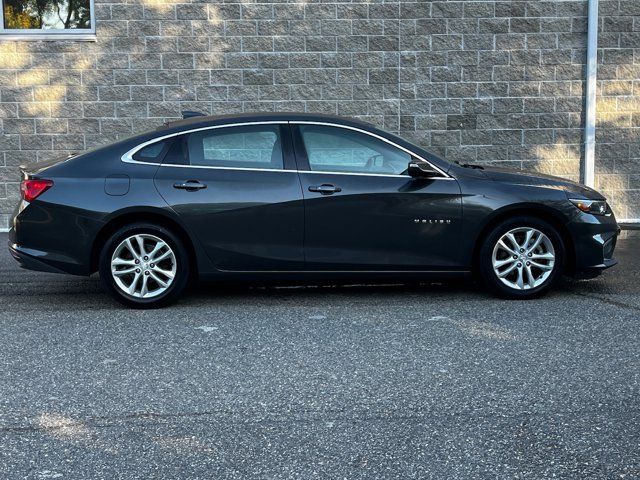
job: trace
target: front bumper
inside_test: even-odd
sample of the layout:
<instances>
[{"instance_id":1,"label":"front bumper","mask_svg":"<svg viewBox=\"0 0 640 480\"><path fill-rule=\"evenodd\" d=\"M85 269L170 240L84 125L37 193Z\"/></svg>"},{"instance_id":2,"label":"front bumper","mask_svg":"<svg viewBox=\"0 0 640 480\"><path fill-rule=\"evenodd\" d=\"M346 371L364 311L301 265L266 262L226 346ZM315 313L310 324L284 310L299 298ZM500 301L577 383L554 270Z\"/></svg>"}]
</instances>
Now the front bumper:
<instances>
[{"instance_id":1,"label":"front bumper","mask_svg":"<svg viewBox=\"0 0 640 480\"><path fill-rule=\"evenodd\" d=\"M606 269L610 268L618 264L618 261L615 259L609 259L600 264L585 268L580 269L573 272L573 276L577 278L583 279L587 279L594 278L598 276L603 273Z\"/></svg>"},{"instance_id":2,"label":"front bumper","mask_svg":"<svg viewBox=\"0 0 640 480\"><path fill-rule=\"evenodd\" d=\"M568 224L569 229L573 237L574 254L573 275L582 278L591 278L597 276L607 269L614 266L619 262L613 257L620 229L613 215L605 216L596 216L589 214L582 214L581 218Z\"/></svg>"}]
</instances>

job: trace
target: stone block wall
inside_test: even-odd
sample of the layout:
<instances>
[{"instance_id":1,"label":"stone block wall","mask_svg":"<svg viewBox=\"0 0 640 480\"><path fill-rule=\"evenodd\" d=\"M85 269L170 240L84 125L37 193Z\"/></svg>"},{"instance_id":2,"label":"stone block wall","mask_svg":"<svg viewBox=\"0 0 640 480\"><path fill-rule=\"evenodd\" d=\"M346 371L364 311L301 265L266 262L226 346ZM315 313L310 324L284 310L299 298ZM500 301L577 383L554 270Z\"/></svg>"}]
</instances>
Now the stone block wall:
<instances>
[{"instance_id":1,"label":"stone block wall","mask_svg":"<svg viewBox=\"0 0 640 480\"><path fill-rule=\"evenodd\" d=\"M0 40L0 228L5 227L19 194L17 164L78 152L156 126L188 109L214 114L250 111L316 111L358 117L400 134L453 160L500 164L579 179L582 142L587 15L587 0L491 1L282 1L96 0L97 42L36 42ZM597 183L611 198L619 217L640 216L638 128L639 124L640 2L633 0L601 0Z\"/></svg>"},{"instance_id":2,"label":"stone block wall","mask_svg":"<svg viewBox=\"0 0 640 480\"><path fill-rule=\"evenodd\" d=\"M606 195L614 206L618 217L623 218L640 220L640 0L601 0L599 9L600 21L599 29L597 122L596 127L596 187Z\"/></svg>"}]
</instances>

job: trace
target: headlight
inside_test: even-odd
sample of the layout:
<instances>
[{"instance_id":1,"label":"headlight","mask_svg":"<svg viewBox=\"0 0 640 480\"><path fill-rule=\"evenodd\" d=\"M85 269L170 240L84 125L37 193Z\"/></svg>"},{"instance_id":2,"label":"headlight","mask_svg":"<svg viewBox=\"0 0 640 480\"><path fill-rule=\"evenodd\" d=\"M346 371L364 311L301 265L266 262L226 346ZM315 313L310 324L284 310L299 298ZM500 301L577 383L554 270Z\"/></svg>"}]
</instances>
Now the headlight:
<instances>
[{"instance_id":1,"label":"headlight","mask_svg":"<svg viewBox=\"0 0 640 480\"><path fill-rule=\"evenodd\" d=\"M586 213L597 215L606 215L609 209L606 201L594 200L570 199L570 202L574 204L577 208Z\"/></svg>"}]
</instances>

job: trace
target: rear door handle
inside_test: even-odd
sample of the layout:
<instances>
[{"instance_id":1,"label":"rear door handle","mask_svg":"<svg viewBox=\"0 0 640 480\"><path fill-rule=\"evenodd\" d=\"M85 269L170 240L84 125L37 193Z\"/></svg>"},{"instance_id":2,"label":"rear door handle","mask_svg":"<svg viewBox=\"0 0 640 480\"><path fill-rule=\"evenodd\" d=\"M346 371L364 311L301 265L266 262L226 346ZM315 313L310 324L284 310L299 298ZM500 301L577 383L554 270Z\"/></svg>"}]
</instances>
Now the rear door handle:
<instances>
[{"instance_id":1,"label":"rear door handle","mask_svg":"<svg viewBox=\"0 0 640 480\"><path fill-rule=\"evenodd\" d=\"M177 189L181 189L189 191L194 191L207 188L207 185L200 182L196 180L189 180L184 182L176 182L173 186Z\"/></svg>"},{"instance_id":2,"label":"rear door handle","mask_svg":"<svg viewBox=\"0 0 640 480\"><path fill-rule=\"evenodd\" d=\"M328 195L342 191L342 189L333 185L327 184L322 184L324 185L314 186L309 186L308 190L311 192L316 192L320 193L324 195Z\"/></svg>"}]
</instances>

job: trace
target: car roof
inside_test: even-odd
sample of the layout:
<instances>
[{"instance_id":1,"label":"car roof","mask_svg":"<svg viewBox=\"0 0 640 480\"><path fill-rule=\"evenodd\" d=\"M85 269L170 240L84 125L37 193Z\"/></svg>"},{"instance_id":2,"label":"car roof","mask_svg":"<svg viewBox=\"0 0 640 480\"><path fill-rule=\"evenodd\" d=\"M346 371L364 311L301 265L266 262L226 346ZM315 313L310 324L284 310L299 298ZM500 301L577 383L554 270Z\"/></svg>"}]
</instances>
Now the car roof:
<instances>
[{"instance_id":1,"label":"car roof","mask_svg":"<svg viewBox=\"0 0 640 480\"><path fill-rule=\"evenodd\" d=\"M130 137L122 139L114 143L97 148L94 152L116 148L122 149L123 153L143 143L161 139L166 136L180 135L185 132L202 128L214 127L218 125L226 125L257 122L308 122L331 123L363 130L386 139L415 153L428 160L444 171L448 170L451 166L449 162L427 151L418 145L412 143L392 133L379 129L374 125L364 121L335 115L316 113L280 112L276 113L244 113L210 116L199 115L179 120L168 122L160 126L155 130L140 133Z\"/></svg>"},{"instance_id":2,"label":"car roof","mask_svg":"<svg viewBox=\"0 0 640 480\"><path fill-rule=\"evenodd\" d=\"M301 121L334 123L359 127L363 127L369 130L376 128L371 124L360 120L352 119L334 115L315 113L282 112L274 113L266 113L253 112L245 113L209 116L200 115L174 121L167 122L156 129L156 133L170 132L174 132L178 130L196 128L203 126L251 122L288 121Z\"/></svg>"}]
</instances>

